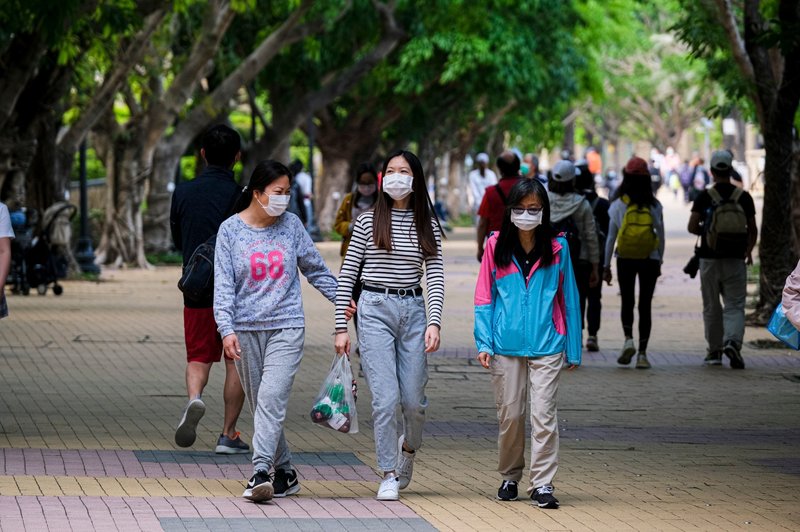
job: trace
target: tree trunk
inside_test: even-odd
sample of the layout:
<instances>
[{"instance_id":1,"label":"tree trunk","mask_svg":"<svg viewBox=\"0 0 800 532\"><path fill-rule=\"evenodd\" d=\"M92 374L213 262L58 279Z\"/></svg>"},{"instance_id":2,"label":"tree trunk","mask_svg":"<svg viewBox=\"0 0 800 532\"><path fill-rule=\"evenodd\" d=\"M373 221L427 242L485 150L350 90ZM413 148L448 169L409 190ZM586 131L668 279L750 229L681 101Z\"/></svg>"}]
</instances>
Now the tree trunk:
<instances>
[{"instance_id":1,"label":"tree trunk","mask_svg":"<svg viewBox=\"0 0 800 532\"><path fill-rule=\"evenodd\" d=\"M27 172L26 181L26 207L37 209L42 212L57 201L63 201L69 184L68 179L59 179L59 175L56 169L56 142L58 123L54 115L49 118L41 120L38 128L37 147L36 153Z\"/></svg>"},{"instance_id":2,"label":"tree trunk","mask_svg":"<svg viewBox=\"0 0 800 532\"><path fill-rule=\"evenodd\" d=\"M797 259L795 252L792 231L787 225L787 221L792 220L791 163L793 154L792 129L793 113L781 117L780 109L777 105L773 117L763 130L766 156L764 174L765 185L759 249L760 270L759 289L759 302L756 310L751 319L754 323L765 325L780 300L786 278L795 267Z\"/></svg>"},{"instance_id":3,"label":"tree trunk","mask_svg":"<svg viewBox=\"0 0 800 532\"><path fill-rule=\"evenodd\" d=\"M142 268L151 268L145 257L143 228L142 205L145 195L149 161L152 161L152 147L145 146L143 132L140 125L134 125L114 138L112 156L106 161L107 175L107 184L110 196L106 206L106 221L100 243L96 252L96 263L116 266L131 265Z\"/></svg>"},{"instance_id":4,"label":"tree trunk","mask_svg":"<svg viewBox=\"0 0 800 532\"><path fill-rule=\"evenodd\" d=\"M464 158L467 155L459 150L452 150L449 155L448 182L447 191L448 189L447 207L452 217L456 218L463 214L468 212L468 206L467 195L468 183L466 173L464 167Z\"/></svg>"},{"instance_id":5,"label":"tree trunk","mask_svg":"<svg viewBox=\"0 0 800 532\"><path fill-rule=\"evenodd\" d=\"M150 174L147 201L147 211L144 218L144 239L147 252L156 253L167 253L173 248L169 223L172 195L170 184L174 182L177 167L180 163L182 151L179 147L171 144L166 148L162 142L154 155L152 170Z\"/></svg>"},{"instance_id":6,"label":"tree trunk","mask_svg":"<svg viewBox=\"0 0 800 532\"><path fill-rule=\"evenodd\" d=\"M324 234L332 230L334 219L343 197L349 189L352 182L351 175L351 161L349 157L342 156L341 152L326 150L323 155L324 178L318 179L318 193L315 205L318 210L317 215L317 223Z\"/></svg>"}]
</instances>

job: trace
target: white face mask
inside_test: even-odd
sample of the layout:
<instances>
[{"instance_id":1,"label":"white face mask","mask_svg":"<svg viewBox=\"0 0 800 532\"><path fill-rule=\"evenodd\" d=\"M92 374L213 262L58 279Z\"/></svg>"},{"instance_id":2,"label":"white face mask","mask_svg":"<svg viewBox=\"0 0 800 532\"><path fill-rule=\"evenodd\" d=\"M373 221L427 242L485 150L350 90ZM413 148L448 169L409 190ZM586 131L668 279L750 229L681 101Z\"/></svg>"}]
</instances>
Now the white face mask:
<instances>
[{"instance_id":1,"label":"white face mask","mask_svg":"<svg viewBox=\"0 0 800 532\"><path fill-rule=\"evenodd\" d=\"M268 205L264 206L261 202L257 200L264 210L269 216L277 217L283 214L286 210L289 204L290 196L288 195L268 195L269 201Z\"/></svg>"},{"instance_id":2,"label":"white face mask","mask_svg":"<svg viewBox=\"0 0 800 532\"><path fill-rule=\"evenodd\" d=\"M518 229L525 231L529 231L534 229L540 225L542 220L542 212L540 212L536 215L531 215L527 211L518 215L512 212L511 215L511 222L518 227Z\"/></svg>"},{"instance_id":3,"label":"white face mask","mask_svg":"<svg viewBox=\"0 0 800 532\"><path fill-rule=\"evenodd\" d=\"M383 179L383 191L387 193L393 200L400 200L410 195L412 191L413 176L405 174L395 173L387 174Z\"/></svg>"}]
</instances>

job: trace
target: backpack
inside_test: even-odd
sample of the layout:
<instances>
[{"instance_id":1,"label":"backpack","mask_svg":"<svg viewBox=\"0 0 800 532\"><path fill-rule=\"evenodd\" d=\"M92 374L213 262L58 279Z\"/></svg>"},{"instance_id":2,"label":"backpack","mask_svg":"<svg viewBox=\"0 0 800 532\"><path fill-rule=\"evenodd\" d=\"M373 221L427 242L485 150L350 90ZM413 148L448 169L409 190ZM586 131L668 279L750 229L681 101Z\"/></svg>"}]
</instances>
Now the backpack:
<instances>
[{"instance_id":1,"label":"backpack","mask_svg":"<svg viewBox=\"0 0 800 532\"><path fill-rule=\"evenodd\" d=\"M562 234L567 242L570 254L571 261L575 266L579 260L581 249L581 242L579 230L572 216L569 216L558 222L553 222L552 227L557 235Z\"/></svg>"},{"instance_id":2,"label":"backpack","mask_svg":"<svg viewBox=\"0 0 800 532\"><path fill-rule=\"evenodd\" d=\"M727 257L744 257L747 249L748 230L747 225L747 217L739 201L743 193L742 189L736 187L728 199L723 199L715 187L711 187L707 191L712 201L704 226L706 241L709 248L719 255Z\"/></svg>"},{"instance_id":3,"label":"backpack","mask_svg":"<svg viewBox=\"0 0 800 532\"><path fill-rule=\"evenodd\" d=\"M655 230L654 220L649 206L642 207L629 202L629 198L625 195L622 200L628 206L624 215L617 242L617 250L619 258L636 259L644 259L649 257L652 251L658 248L659 240Z\"/></svg>"},{"instance_id":4,"label":"backpack","mask_svg":"<svg viewBox=\"0 0 800 532\"><path fill-rule=\"evenodd\" d=\"M217 233L216 230L209 238L194 250L183 270L177 285L186 298L193 302L202 303L213 297L214 291L214 275L215 249ZM226 212L225 219L232 215L238 198L245 191L243 190L233 196Z\"/></svg>"},{"instance_id":5,"label":"backpack","mask_svg":"<svg viewBox=\"0 0 800 532\"><path fill-rule=\"evenodd\" d=\"M181 277L178 282L178 287L190 301L201 302L213 296L214 290L214 262L216 238L216 233L196 248L190 257Z\"/></svg>"}]
</instances>

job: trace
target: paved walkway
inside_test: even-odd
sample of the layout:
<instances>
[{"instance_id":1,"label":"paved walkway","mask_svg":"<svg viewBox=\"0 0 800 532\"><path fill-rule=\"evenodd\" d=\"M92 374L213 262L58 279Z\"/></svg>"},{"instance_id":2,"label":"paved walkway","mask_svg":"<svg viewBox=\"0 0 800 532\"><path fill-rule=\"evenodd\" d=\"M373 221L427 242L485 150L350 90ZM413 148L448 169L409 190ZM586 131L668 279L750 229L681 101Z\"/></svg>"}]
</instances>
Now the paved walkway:
<instances>
[{"instance_id":1,"label":"paved walkway","mask_svg":"<svg viewBox=\"0 0 800 532\"><path fill-rule=\"evenodd\" d=\"M307 351L291 397L286 433L295 452L303 489L297 496L258 506L239 498L250 468L246 457L218 457L211 452L220 430L222 372L216 367L204 398L208 407L194 449L176 449L172 434L185 401L181 302L175 285L178 269L105 272L100 284L66 282L63 297L10 297L11 317L0 323L0 529L5 530L479 530L514 529L537 530L800 530L800 357L785 350L744 348L747 371L702 367L704 351L698 279L691 280L680 272L694 242L685 233L686 209L667 200L667 260L654 303L655 326L651 342L652 371L616 367L615 358L620 345L619 302L616 287L605 287L601 353L584 355L584 368L563 374L560 392L561 464L555 487L563 508L545 512L524 501L501 503L493 499L497 489L495 413L488 374L473 361L471 298L477 269L471 233L460 230L446 242L447 297L441 352L430 357L429 416L413 482L399 502L383 503L373 499L377 485L367 387L362 383L359 402L362 432L352 437L316 427L307 419L311 402L332 357L332 308L317 292L305 291L308 325ZM337 243L319 246L333 268L338 267ZM246 409L240 430L248 440L253 428ZM764 330L747 329L747 341L769 338Z\"/></svg>"}]
</instances>

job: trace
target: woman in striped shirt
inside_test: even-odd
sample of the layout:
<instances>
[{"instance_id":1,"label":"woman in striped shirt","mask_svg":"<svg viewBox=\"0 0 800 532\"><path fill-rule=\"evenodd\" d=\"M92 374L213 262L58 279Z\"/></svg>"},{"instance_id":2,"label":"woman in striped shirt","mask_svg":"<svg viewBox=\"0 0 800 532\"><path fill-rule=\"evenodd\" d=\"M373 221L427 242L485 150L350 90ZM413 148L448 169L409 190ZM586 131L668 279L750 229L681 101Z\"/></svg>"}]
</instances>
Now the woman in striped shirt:
<instances>
[{"instance_id":1,"label":"woman in striped shirt","mask_svg":"<svg viewBox=\"0 0 800 532\"><path fill-rule=\"evenodd\" d=\"M335 349L338 354L350 353L350 342L345 315L356 281L364 284L357 311L359 345L363 370L373 395L373 417L378 467L384 476L377 493L378 500L399 500L399 491L410 484L416 450L420 447L427 403L425 388L428 379L426 354L439 349L444 289L444 277L441 244L441 230L431 204L421 163L413 153L400 150L389 155L383 168L383 183L374 210L360 214L354 225L351 241L340 273L336 301L336 326ZM420 282L425 263L428 304L427 315ZM398 403L402 406L403 430L398 442L396 410ZM362 274L358 280L358 272L363 263Z\"/></svg>"}]
</instances>

